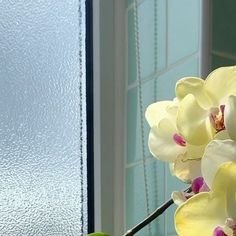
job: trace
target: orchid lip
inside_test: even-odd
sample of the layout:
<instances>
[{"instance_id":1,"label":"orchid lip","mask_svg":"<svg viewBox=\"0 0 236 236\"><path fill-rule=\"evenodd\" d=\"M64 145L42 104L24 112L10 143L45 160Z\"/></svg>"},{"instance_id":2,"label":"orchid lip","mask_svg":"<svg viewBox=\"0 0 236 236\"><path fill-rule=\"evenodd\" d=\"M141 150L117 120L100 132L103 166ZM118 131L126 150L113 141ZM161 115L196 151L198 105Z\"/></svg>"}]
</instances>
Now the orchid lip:
<instances>
[{"instance_id":1,"label":"orchid lip","mask_svg":"<svg viewBox=\"0 0 236 236\"><path fill-rule=\"evenodd\" d=\"M213 234L213 236L226 236L231 235L235 236L236 234L236 224L235 220L231 218L227 218L225 222L225 225L223 226L218 226L214 229Z\"/></svg>"},{"instance_id":2,"label":"orchid lip","mask_svg":"<svg viewBox=\"0 0 236 236\"><path fill-rule=\"evenodd\" d=\"M209 192L209 188L205 182L203 177L199 177L195 178L192 182L191 187L193 192L196 194L200 192Z\"/></svg>"},{"instance_id":3,"label":"orchid lip","mask_svg":"<svg viewBox=\"0 0 236 236\"><path fill-rule=\"evenodd\" d=\"M173 139L175 142L177 144L184 147L186 146L186 142L182 136L176 133L173 135Z\"/></svg>"},{"instance_id":4,"label":"orchid lip","mask_svg":"<svg viewBox=\"0 0 236 236\"><path fill-rule=\"evenodd\" d=\"M197 177L199 178L195 178L192 183L191 185L193 193L194 192L195 193L199 193L200 190L204 183L204 181L203 177Z\"/></svg>"},{"instance_id":5,"label":"orchid lip","mask_svg":"<svg viewBox=\"0 0 236 236\"><path fill-rule=\"evenodd\" d=\"M221 106L217 109L219 111L215 112L212 112L210 115L210 120L213 127L215 128L216 132L217 133L223 130L225 130L224 117L225 105L219 105Z\"/></svg>"},{"instance_id":6,"label":"orchid lip","mask_svg":"<svg viewBox=\"0 0 236 236\"><path fill-rule=\"evenodd\" d=\"M214 229L213 236L226 236L226 235L223 230L222 227L218 226Z\"/></svg>"}]
</instances>

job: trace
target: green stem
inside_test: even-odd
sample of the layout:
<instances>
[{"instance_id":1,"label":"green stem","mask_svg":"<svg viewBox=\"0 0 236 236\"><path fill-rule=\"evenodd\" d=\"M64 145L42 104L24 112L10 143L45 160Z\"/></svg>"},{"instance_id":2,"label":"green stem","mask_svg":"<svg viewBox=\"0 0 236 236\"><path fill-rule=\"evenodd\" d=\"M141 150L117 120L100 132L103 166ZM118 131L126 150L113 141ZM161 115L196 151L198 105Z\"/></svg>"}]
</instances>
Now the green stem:
<instances>
[{"instance_id":1,"label":"green stem","mask_svg":"<svg viewBox=\"0 0 236 236\"><path fill-rule=\"evenodd\" d=\"M131 229L130 229L122 236L132 236L143 228L154 220L163 213L165 212L165 210L169 208L174 202L172 198L171 198L159 207L151 214L148 217L138 224ZM185 192L190 193L192 191L191 186L184 191Z\"/></svg>"}]
</instances>

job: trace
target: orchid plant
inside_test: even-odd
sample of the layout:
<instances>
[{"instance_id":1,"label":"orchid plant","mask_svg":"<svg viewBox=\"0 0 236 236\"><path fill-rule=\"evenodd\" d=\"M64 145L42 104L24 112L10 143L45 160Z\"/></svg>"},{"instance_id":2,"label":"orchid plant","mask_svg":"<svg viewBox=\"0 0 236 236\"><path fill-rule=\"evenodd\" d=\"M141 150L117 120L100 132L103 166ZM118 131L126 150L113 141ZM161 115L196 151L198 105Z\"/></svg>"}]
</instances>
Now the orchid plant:
<instances>
[{"instance_id":1,"label":"orchid plant","mask_svg":"<svg viewBox=\"0 0 236 236\"><path fill-rule=\"evenodd\" d=\"M162 161L169 163L171 173L182 181L191 184L191 192L187 191L183 192L172 192L172 199L156 211L156 216L152 215L131 230L128 230L125 236L132 235L150 222L158 216L174 202L178 205L175 215L175 223L176 231L179 236L196 236L200 235L209 236L236 236L236 66L224 67L215 70L204 80L200 78L192 77L181 78L176 84L175 97L172 101L159 101L148 106L146 110L145 116L150 128L148 143L149 149L153 156Z\"/></svg>"},{"instance_id":2,"label":"orchid plant","mask_svg":"<svg viewBox=\"0 0 236 236\"><path fill-rule=\"evenodd\" d=\"M169 162L171 173L182 181L192 184L192 193L188 194L179 192L173 192L172 197L179 206L175 215L176 232L181 236L196 236L200 234L206 236L236 236L236 116L236 66L230 67L222 67L212 72L205 80L194 77L188 77L180 79L176 85L176 98L172 101L162 101L151 104L147 109L145 114L147 121L151 128L148 143L150 151L154 157L162 161Z\"/></svg>"}]
</instances>

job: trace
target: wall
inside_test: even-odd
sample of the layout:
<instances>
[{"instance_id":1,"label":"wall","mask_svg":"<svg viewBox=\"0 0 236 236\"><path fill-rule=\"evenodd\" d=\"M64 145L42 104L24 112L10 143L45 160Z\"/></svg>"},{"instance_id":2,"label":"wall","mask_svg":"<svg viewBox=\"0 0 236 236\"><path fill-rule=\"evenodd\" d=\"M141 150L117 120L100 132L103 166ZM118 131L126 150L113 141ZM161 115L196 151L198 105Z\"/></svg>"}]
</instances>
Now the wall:
<instances>
[{"instance_id":1,"label":"wall","mask_svg":"<svg viewBox=\"0 0 236 236\"><path fill-rule=\"evenodd\" d=\"M236 17L235 13L236 9L235 1L231 0L226 1L214 0L211 5L212 19L212 36L211 55L211 59L212 69L214 69L221 66L234 65L236 64L236 48L235 44L236 40L236 33L235 29Z\"/></svg>"}]
</instances>

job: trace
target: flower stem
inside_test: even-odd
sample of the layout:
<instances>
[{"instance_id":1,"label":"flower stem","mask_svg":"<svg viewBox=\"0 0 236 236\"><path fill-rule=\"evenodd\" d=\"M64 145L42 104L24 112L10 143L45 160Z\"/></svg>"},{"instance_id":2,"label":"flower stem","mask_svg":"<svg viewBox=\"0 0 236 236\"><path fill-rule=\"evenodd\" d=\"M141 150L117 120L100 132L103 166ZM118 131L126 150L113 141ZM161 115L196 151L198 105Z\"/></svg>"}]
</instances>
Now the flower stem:
<instances>
[{"instance_id":1,"label":"flower stem","mask_svg":"<svg viewBox=\"0 0 236 236\"><path fill-rule=\"evenodd\" d=\"M172 198L171 198L159 207L145 219L141 222L139 223L131 229L130 229L122 236L132 236L143 228L150 223L159 216L163 213L165 212L165 210L169 208L174 202ZM184 192L190 193L192 191L191 187L188 187Z\"/></svg>"}]
</instances>

